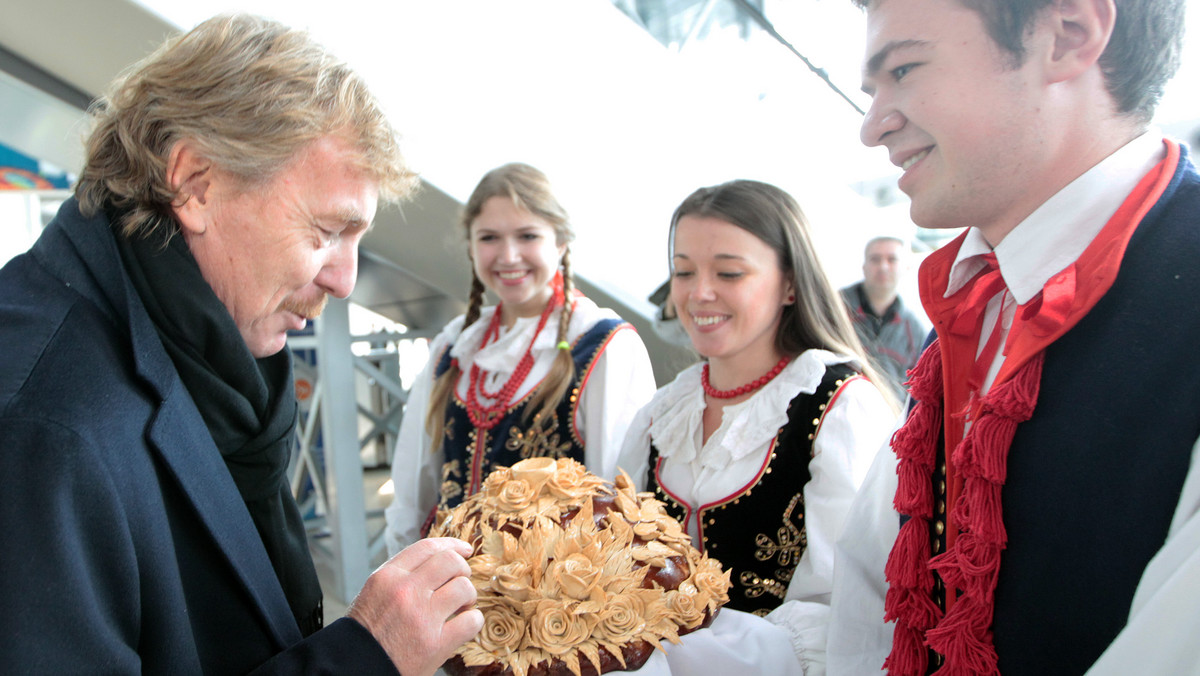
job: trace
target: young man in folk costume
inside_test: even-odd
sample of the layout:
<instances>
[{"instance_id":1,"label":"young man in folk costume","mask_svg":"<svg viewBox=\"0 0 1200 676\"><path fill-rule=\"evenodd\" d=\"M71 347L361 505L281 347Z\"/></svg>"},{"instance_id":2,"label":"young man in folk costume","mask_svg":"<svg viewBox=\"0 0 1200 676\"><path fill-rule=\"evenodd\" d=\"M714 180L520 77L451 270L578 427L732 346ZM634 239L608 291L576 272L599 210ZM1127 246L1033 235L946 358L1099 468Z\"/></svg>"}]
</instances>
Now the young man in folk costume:
<instances>
[{"instance_id":1,"label":"young man in folk costume","mask_svg":"<svg viewBox=\"0 0 1200 676\"><path fill-rule=\"evenodd\" d=\"M1192 635L1200 617L1200 462L1196 444L1200 431L1200 369L1192 339L1200 320L1193 298L1200 290L1194 262L1200 253L1200 180L1185 148L1147 127L1164 85L1178 65L1184 10L1183 0L867 0L868 34L863 88L875 99L861 127L863 143L887 147L892 162L905 170L898 184L912 199L911 218L922 227L971 227L925 261L920 272L921 297L938 337L914 369L909 385L916 404L888 452L881 453L842 534L830 643L830 673L953 674L1195 673L1200 648Z\"/></svg>"}]
</instances>

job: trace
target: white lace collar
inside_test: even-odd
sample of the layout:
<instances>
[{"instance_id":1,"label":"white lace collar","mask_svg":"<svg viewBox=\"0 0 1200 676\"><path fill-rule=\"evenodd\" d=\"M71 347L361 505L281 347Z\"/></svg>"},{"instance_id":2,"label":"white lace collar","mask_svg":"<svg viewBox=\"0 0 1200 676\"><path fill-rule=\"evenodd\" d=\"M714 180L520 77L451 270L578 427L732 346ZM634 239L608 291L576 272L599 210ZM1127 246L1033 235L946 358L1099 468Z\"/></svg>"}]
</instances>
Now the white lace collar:
<instances>
[{"instance_id":1,"label":"white lace collar","mask_svg":"<svg viewBox=\"0 0 1200 676\"><path fill-rule=\"evenodd\" d=\"M806 351L796 358L774 379L743 402L725 407L720 427L700 449L705 402L700 380L702 364L696 364L681 372L671 384L658 391L649 405L651 413L650 436L661 457L674 457L676 462L690 463L699 459L701 466L722 467L761 448L769 442L786 423L788 403L798 394L815 392L828 365L851 362L851 357L815 349Z\"/></svg>"},{"instance_id":2,"label":"white lace collar","mask_svg":"<svg viewBox=\"0 0 1200 676\"><path fill-rule=\"evenodd\" d=\"M480 318L461 332L450 351L450 355L458 360L461 369L473 364L481 369L497 375L511 374L524 354L540 321L540 316L528 317L518 317L511 328L500 327L498 338L480 351L480 345L489 324L496 311L496 307L488 307L481 310ZM561 307L551 312L544 328L537 336L532 349L533 356L536 360L541 353L552 351L556 348L557 330Z\"/></svg>"}]
</instances>

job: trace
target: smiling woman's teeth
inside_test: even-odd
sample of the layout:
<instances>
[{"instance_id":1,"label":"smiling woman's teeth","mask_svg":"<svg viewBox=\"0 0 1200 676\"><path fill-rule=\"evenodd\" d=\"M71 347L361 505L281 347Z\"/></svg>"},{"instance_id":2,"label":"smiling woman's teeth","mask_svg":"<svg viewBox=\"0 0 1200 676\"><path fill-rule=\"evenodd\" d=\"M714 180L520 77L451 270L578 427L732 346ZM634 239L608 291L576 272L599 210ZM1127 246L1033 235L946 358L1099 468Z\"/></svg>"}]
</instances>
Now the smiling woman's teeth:
<instances>
[{"instance_id":1,"label":"smiling woman's teeth","mask_svg":"<svg viewBox=\"0 0 1200 676\"><path fill-rule=\"evenodd\" d=\"M525 275L525 271L516 271L512 272L499 272L495 274L502 279L519 279Z\"/></svg>"},{"instance_id":2,"label":"smiling woman's teeth","mask_svg":"<svg viewBox=\"0 0 1200 676\"><path fill-rule=\"evenodd\" d=\"M725 319L725 316L707 316L703 317L693 317L693 320L696 325L702 326L715 324Z\"/></svg>"},{"instance_id":3,"label":"smiling woman's teeth","mask_svg":"<svg viewBox=\"0 0 1200 676\"><path fill-rule=\"evenodd\" d=\"M902 169L906 170L929 154L930 150L925 150L913 156L906 160L902 164Z\"/></svg>"}]
</instances>

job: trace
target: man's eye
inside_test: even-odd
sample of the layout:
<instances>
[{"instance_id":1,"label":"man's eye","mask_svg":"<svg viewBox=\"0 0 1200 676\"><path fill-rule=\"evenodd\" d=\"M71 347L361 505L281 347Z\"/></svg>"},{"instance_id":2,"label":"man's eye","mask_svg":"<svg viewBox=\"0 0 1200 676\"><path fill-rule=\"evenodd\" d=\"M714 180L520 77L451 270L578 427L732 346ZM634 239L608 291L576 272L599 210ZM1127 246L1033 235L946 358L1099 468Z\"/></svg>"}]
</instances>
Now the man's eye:
<instances>
[{"instance_id":1,"label":"man's eye","mask_svg":"<svg viewBox=\"0 0 1200 676\"><path fill-rule=\"evenodd\" d=\"M907 63L892 69L890 73L894 80L899 81L905 77L918 64L912 63Z\"/></svg>"}]
</instances>

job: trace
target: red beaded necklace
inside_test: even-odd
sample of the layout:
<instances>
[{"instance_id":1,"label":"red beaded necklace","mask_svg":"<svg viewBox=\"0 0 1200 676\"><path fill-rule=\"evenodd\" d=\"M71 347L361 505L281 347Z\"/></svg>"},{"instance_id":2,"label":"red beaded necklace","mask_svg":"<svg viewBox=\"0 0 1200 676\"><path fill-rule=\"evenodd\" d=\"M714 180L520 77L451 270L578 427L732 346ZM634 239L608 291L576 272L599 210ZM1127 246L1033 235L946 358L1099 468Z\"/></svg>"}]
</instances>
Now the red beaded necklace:
<instances>
[{"instance_id":1,"label":"red beaded necklace","mask_svg":"<svg viewBox=\"0 0 1200 676\"><path fill-rule=\"evenodd\" d=\"M702 368L701 383L705 393L709 396L720 399L728 399L733 398L756 391L775 378L787 365L791 361L791 357L786 355L764 375L754 381L730 390L718 390L712 386L709 380L709 364L705 363Z\"/></svg>"},{"instance_id":2,"label":"red beaded necklace","mask_svg":"<svg viewBox=\"0 0 1200 676\"><path fill-rule=\"evenodd\" d=\"M516 392L523 383L531 370L533 365L532 348L539 334L546 324L552 311L561 301L562 291L557 289L543 311L536 329L524 354L511 375L497 393L487 392L483 384L484 372L475 364L471 364L466 400L466 407L469 419L475 427L486 430L494 428L503 418ZM498 337L503 304L499 304L496 308L482 340L480 350ZM479 394L496 401L490 405L481 404Z\"/></svg>"}]
</instances>

